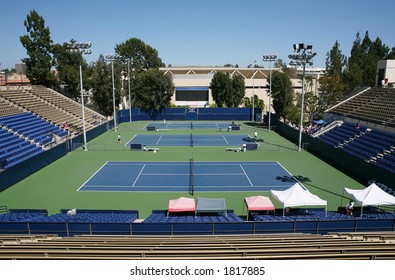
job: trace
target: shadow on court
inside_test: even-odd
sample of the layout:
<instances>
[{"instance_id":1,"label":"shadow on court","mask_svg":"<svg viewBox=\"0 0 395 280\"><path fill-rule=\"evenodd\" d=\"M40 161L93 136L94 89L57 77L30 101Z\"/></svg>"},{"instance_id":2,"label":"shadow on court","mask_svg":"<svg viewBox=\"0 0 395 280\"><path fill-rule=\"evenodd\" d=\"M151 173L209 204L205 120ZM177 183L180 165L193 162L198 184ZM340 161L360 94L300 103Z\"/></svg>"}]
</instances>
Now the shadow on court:
<instances>
[{"instance_id":1,"label":"shadow on court","mask_svg":"<svg viewBox=\"0 0 395 280\"><path fill-rule=\"evenodd\" d=\"M277 147L279 151L280 149L281 148L291 150L296 150L295 147L291 147L287 146L289 147L283 145L271 143L269 142L264 142L264 144L266 144L270 146Z\"/></svg>"}]
</instances>

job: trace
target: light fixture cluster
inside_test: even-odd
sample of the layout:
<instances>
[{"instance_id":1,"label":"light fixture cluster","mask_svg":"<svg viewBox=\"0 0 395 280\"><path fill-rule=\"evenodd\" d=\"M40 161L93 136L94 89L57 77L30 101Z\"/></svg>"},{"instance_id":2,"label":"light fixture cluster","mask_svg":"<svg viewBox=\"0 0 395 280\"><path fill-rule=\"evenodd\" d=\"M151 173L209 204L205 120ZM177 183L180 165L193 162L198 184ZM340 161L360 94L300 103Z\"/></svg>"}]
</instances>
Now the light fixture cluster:
<instances>
[{"instance_id":1,"label":"light fixture cluster","mask_svg":"<svg viewBox=\"0 0 395 280\"><path fill-rule=\"evenodd\" d=\"M71 42L65 43L67 44L67 48L70 53L76 53L87 54L91 54L92 52L90 48L91 48L92 44L91 42L78 42L73 39L69 41Z\"/></svg>"},{"instance_id":2,"label":"light fixture cluster","mask_svg":"<svg viewBox=\"0 0 395 280\"><path fill-rule=\"evenodd\" d=\"M262 58L263 61L275 61L277 59L277 55L269 54L271 55L263 55Z\"/></svg>"},{"instance_id":3,"label":"light fixture cluster","mask_svg":"<svg viewBox=\"0 0 395 280\"><path fill-rule=\"evenodd\" d=\"M298 66L307 64L311 66L313 65L313 61L312 60L317 53L314 53L312 49L313 49L313 45L305 45L304 43L301 43L297 44L293 44L294 54L290 54L288 57L292 60L289 65L294 65Z\"/></svg>"},{"instance_id":4,"label":"light fixture cluster","mask_svg":"<svg viewBox=\"0 0 395 280\"><path fill-rule=\"evenodd\" d=\"M105 55L105 59L109 61L121 60L123 57L117 54L108 54L110 55Z\"/></svg>"}]
</instances>

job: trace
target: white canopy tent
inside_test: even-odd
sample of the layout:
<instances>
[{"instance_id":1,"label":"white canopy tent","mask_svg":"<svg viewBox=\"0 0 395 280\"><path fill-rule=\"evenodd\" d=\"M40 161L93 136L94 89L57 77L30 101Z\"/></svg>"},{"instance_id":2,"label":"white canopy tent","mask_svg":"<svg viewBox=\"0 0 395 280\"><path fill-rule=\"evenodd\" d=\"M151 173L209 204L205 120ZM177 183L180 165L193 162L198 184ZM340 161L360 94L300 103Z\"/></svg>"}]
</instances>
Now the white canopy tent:
<instances>
[{"instance_id":1,"label":"white canopy tent","mask_svg":"<svg viewBox=\"0 0 395 280\"><path fill-rule=\"evenodd\" d=\"M344 188L344 191L351 197L361 205L361 215L362 217L363 206L370 206L391 205L395 205L395 197L387 193L381 189L373 182L369 187L361 190L355 190L347 188Z\"/></svg>"},{"instance_id":2,"label":"white canopy tent","mask_svg":"<svg viewBox=\"0 0 395 280\"><path fill-rule=\"evenodd\" d=\"M283 217L285 214L285 209L289 207L308 206L325 206L325 210L327 213L327 201L320 198L316 195L313 194L303 187L298 183L295 183L293 186L283 191L279 191L271 190L271 195L282 204L283 208Z\"/></svg>"}]
</instances>

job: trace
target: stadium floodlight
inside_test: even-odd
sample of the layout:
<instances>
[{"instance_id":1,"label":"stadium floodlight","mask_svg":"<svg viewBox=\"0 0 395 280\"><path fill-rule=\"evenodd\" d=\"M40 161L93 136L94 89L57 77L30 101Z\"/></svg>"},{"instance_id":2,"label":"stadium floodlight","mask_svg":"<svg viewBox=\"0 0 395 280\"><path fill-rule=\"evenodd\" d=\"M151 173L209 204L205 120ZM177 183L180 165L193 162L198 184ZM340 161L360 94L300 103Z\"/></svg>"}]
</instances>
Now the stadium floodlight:
<instances>
[{"instance_id":1,"label":"stadium floodlight","mask_svg":"<svg viewBox=\"0 0 395 280\"><path fill-rule=\"evenodd\" d=\"M251 64L252 68L252 72L253 76L252 77L253 81L253 85L252 100L252 104L251 119L252 123L255 119L254 113L254 108L255 104L254 106L255 92L255 69L254 71L255 67L256 61L255 59Z\"/></svg>"},{"instance_id":2,"label":"stadium floodlight","mask_svg":"<svg viewBox=\"0 0 395 280\"><path fill-rule=\"evenodd\" d=\"M114 54L110 55L106 55L105 58L107 61L111 61L112 69L112 81L113 99L113 113L114 129L117 130L116 110L115 93L115 88L114 69L114 61L121 60L123 59L123 57L117 54Z\"/></svg>"},{"instance_id":3,"label":"stadium floodlight","mask_svg":"<svg viewBox=\"0 0 395 280\"><path fill-rule=\"evenodd\" d=\"M273 54L271 55L263 55L262 57L263 61L268 62L270 62L270 77L269 92L268 117L268 130L270 133L271 125L271 104L272 86L272 62L273 62L277 59L277 55L273 55Z\"/></svg>"},{"instance_id":4,"label":"stadium floodlight","mask_svg":"<svg viewBox=\"0 0 395 280\"><path fill-rule=\"evenodd\" d=\"M310 65L310 66L314 65L312 60L317 53L313 53L312 51L313 47L312 45L305 45L304 43L301 43L297 44L293 44L293 48L295 53L288 56L291 60L290 65L297 66L303 65L302 82L301 107L300 117L299 130L299 134L298 151L301 151L302 134L303 126L303 116L304 102L305 80L305 70L306 64Z\"/></svg>"},{"instance_id":5,"label":"stadium floodlight","mask_svg":"<svg viewBox=\"0 0 395 280\"><path fill-rule=\"evenodd\" d=\"M70 53L88 54L92 53L91 49L92 43L88 42L77 42L76 40L72 39L71 38L70 42L66 43L67 51ZM85 113L84 98L83 89L82 68L82 57L81 55L80 66L79 64L80 78L80 89L81 97L82 115L83 133L84 145L83 150L88 152L86 133Z\"/></svg>"}]
</instances>

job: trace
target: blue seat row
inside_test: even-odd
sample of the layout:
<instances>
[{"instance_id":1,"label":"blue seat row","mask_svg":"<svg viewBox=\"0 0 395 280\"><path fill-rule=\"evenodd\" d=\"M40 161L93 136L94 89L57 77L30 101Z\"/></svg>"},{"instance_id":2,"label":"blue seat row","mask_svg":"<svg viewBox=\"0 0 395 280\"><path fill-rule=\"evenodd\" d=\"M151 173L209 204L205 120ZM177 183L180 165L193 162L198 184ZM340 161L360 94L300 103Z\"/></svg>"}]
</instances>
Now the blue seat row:
<instances>
[{"instance_id":1,"label":"blue seat row","mask_svg":"<svg viewBox=\"0 0 395 280\"><path fill-rule=\"evenodd\" d=\"M217 223L222 222L220 223L233 222L243 222L244 220L237 215L232 212L226 214L222 213L207 215L198 214L196 216L192 213L188 215L172 214L168 216L164 213L153 213L142 222L145 223Z\"/></svg>"},{"instance_id":2,"label":"blue seat row","mask_svg":"<svg viewBox=\"0 0 395 280\"><path fill-rule=\"evenodd\" d=\"M65 213L59 213L48 216L36 216L31 218L28 222L47 222L62 223L66 222L85 223L128 223L132 222L138 218L138 214L134 213L123 213L119 214L108 212L109 213L102 212L104 213L79 213L78 210L76 216L70 216Z\"/></svg>"},{"instance_id":3,"label":"blue seat row","mask_svg":"<svg viewBox=\"0 0 395 280\"><path fill-rule=\"evenodd\" d=\"M41 145L44 145L52 141L52 134L55 134L61 137L68 135L67 131L38 117L30 112L18 114L17 115L0 118L0 124L28 138L33 140Z\"/></svg>"}]
</instances>

